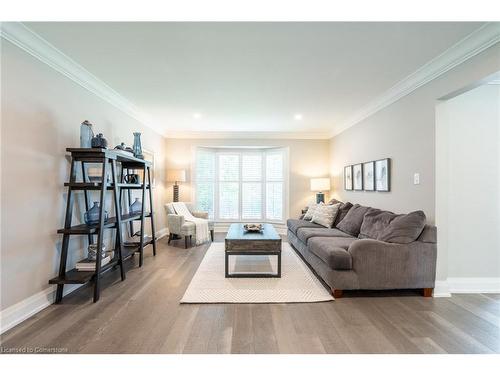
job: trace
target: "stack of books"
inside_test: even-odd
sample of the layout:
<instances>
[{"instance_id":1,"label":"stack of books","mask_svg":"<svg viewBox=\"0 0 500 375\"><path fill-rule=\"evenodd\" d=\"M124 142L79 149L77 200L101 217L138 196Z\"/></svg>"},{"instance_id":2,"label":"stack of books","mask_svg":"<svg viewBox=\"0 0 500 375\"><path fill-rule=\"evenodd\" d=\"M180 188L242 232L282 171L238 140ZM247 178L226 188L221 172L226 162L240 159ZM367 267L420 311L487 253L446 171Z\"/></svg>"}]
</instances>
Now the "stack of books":
<instances>
[{"instance_id":1,"label":"stack of books","mask_svg":"<svg viewBox=\"0 0 500 375\"><path fill-rule=\"evenodd\" d=\"M96 261L94 260L86 259L77 263L75 267L78 271L87 271L85 272L91 271L95 271L96 267ZM109 255L104 258L103 258L101 263L101 267L109 263L111 259L111 255L110 257Z\"/></svg>"}]
</instances>

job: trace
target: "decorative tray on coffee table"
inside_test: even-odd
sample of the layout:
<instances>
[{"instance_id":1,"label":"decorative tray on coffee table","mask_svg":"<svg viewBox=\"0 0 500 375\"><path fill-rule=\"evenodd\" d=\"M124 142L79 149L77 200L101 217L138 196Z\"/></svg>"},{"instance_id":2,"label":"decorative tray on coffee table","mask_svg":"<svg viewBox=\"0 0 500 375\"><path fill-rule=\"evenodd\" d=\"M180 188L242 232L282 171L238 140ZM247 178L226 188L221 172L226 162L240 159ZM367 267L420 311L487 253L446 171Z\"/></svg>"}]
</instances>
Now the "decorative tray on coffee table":
<instances>
[{"instance_id":1,"label":"decorative tray on coffee table","mask_svg":"<svg viewBox=\"0 0 500 375\"><path fill-rule=\"evenodd\" d=\"M263 225L261 224L244 224L243 227L245 231L250 232L261 232L263 229Z\"/></svg>"}]
</instances>

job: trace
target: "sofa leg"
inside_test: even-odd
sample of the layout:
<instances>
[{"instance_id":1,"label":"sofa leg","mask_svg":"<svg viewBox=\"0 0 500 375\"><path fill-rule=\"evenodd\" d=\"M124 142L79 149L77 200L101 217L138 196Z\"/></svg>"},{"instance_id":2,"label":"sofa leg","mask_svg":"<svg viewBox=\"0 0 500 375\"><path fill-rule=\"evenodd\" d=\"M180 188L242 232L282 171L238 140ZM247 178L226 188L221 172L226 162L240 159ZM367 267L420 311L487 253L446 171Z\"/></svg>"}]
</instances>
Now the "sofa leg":
<instances>
[{"instance_id":1,"label":"sofa leg","mask_svg":"<svg viewBox=\"0 0 500 375\"><path fill-rule=\"evenodd\" d=\"M210 231L211 240L213 243L214 239L214 231L212 228Z\"/></svg>"},{"instance_id":2,"label":"sofa leg","mask_svg":"<svg viewBox=\"0 0 500 375\"><path fill-rule=\"evenodd\" d=\"M168 243L169 245L173 237L173 234L171 233L169 233Z\"/></svg>"},{"instance_id":3,"label":"sofa leg","mask_svg":"<svg viewBox=\"0 0 500 375\"><path fill-rule=\"evenodd\" d=\"M188 247L188 236L186 236L184 237L185 241L185 249L189 248Z\"/></svg>"},{"instance_id":4,"label":"sofa leg","mask_svg":"<svg viewBox=\"0 0 500 375\"><path fill-rule=\"evenodd\" d=\"M339 289L332 289L332 294L335 299L340 298L341 298L343 294L343 290Z\"/></svg>"},{"instance_id":5,"label":"sofa leg","mask_svg":"<svg viewBox=\"0 0 500 375\"><path fill-rule=\"evenodd\" d=\"M432 297L433 293L433 288L423 288L423 296L426 297Z\"/></svg>"}]
</instances>

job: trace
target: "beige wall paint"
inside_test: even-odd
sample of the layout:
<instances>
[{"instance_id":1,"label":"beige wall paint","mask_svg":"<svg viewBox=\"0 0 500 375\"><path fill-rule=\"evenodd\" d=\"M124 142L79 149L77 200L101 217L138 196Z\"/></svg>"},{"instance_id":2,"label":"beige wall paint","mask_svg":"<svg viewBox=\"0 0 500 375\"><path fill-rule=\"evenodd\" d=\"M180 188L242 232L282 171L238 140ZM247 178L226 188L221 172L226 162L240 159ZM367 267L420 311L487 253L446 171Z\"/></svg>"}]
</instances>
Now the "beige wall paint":
<instances>
[{"instance_id":1,"label":"beige wall paint","mask_svg":"<svg viewBox=\"0 0 500 375\"><path fill-rule=\"evenodd\" d=\"M156 187L154 191L157 230L165 229L166 217L162 208L166 198L164 185L165 171L165 139L20 49L2 39L1 70L1 132L1 306L2 310L49 287L48 279L56 275L62 237L55 232L63 226L66 195L63 183L68 180L69 164L65 156L65 147L79 147L79 124L86 119L94 123L96 131L104 133L111 146L123 141L130 145L133 140L132 131L142 131L143 148L154 151L156 155ZM86 243L82 236L71 242L72 251L68 263L69 267L84 255L82 250ZM75 210L75 220L81 220L84 210L81 198Z\"/></svg>"},{"instance_id":2,"label":"beige wall paint","mask_svg":"<svg viewBox=\"0 0 500 375\"><path fill-rule=\"evenodd\" d=\"M183 183L180 189L180 200L187 201L191 200L191 176L189 172L191 168L193 149L199 146L215 147L220 146L244 146L289 147L289 167L290 171L289 186L289 217L298 217L302 208L314 201L315 197L314 193L310 191L310 178L317 177L327 177L329 173L329 140L323 140L262 139L261 139L167 139L166 146L166 167L174 169L188 169L188 183ZM169 182L167 200L172 201L171 183Z\"/></svg>"},{"instance_id":3,"label":"beige wall paint","mask_svg":"<svg viewBox=\"0 0 500 375\"><path fill-rule=\"evenodd\" d=\"M435 108L438 99L448 94L481 80L500 69L500 45L496 44L480 54L420 88L396 102L331 139L330 153L330 170L334 189L333 196L345 201L349 201L402 213L414 210L423 210L432 224L435 218ZM391 193L344 191L342 184L343 167L347 165L379 159L392 158ZM420 185L413 185L413 175L416 172L420 173Z\"/></svg>"}]
</instances>

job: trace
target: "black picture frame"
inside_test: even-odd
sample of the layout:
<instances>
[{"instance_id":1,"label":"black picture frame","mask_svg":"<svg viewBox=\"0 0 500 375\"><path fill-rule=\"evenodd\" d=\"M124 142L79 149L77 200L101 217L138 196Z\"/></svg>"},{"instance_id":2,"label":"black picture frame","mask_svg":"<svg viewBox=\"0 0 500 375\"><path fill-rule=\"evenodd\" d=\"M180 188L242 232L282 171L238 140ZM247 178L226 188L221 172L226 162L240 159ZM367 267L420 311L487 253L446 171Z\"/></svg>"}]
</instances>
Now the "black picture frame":
<instances>
[{"instance_id":1,"label":"black picture frame","mask_svg":"<svg viewBox=\"0 0 500 375\"><path fill-rule=\"evenodd\" d=\"M366 191L375 191L375 162L373 161L369 161L371 162L367 162L363 163L363 190Z\"/></svg>"},{"instance_id":2,"label":"black picture frame","mask_svg":"<svg viewBox=\"0 0 500 375\"><path fill-rule=\"evenodd\" d=\"M363 189L363 167L362 163L359 163L352 166L352 174L353 190L358 191L362 191Z\"/></svg>"},{"instance_id":3,"label":"black picture frame","mask_svg":"<svg viewBox=\"0 0 500 375\"><path fill-rule=\"evenodd\" d=\"M350 165L344 167L344 189L347 191L352 191L353 189L352 170L352 166Z\"/></svg>"},{"instance_id":4,"label":"black picture frame","mask_svg":"<svg viewBox=\"0 0 500 375\"><path fill-rule=\"evenodd\" d=\"M391 174L391 158L386 158L374 161L375 165L375 190L379 192L390 192Z\"/></svg>"}]
</instances>

